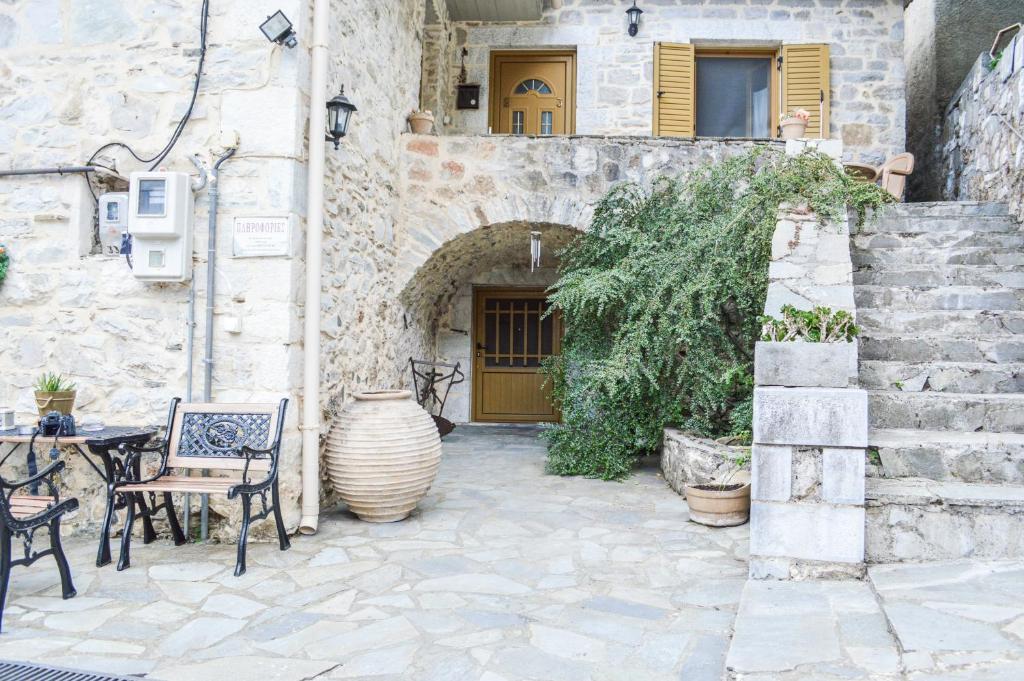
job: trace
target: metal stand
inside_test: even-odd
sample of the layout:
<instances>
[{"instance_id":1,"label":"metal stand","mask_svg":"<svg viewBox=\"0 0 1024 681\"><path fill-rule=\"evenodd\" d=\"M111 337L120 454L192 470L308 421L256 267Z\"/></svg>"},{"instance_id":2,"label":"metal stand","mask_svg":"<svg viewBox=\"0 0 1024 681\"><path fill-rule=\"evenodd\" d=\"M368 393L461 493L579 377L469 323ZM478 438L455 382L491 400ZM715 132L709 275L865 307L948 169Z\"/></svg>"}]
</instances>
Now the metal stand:
<instances>
[{"instance_id":1,"label":"metal stand","mask_svg":"<svg viewBox=\"0 0 1024 681\"><path fill-rule=\"evenodd\" d=\"M441 438L453 431L456 425L442 416L443 410L452 386L464 382L465 376L460 367L460 363L452 364L422 360L417 360L409 358L417 402L433 417ZM438 390L438 386L444 386L442 396ZM451 370L446 372L440 369Z\"/></svg>"}]
</instances>

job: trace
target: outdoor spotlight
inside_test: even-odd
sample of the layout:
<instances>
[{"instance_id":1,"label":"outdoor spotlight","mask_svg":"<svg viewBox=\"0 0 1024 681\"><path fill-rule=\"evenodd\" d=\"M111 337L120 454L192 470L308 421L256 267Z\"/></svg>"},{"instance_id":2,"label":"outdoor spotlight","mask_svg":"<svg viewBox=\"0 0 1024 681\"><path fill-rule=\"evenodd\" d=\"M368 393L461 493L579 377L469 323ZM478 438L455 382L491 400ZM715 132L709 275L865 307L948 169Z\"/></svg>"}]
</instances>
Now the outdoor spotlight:
<instances>
[{"instance_id":1,"label":"outdoor spotlight","mask_svg":"<svg viewBox=\"0 0 1024 681\"><path fill-rule=\"evenodd\" d=\"M266 20L260 25L260 29L269 41L279 44L283 44L290 48L296 47L297 43L297 38L292 24L282 11L279 10L272 15L268 16Z\"/></svg>"},{"instance_id":2,"label":"outdoor spotlight","mask_svg":"<svg viewBox=\"0 0 1024 681\"><path fill-rule=\"evenodd\" d=\"M335 149L339 148L340 141L347 133L351 115L357 108L344 94L344 87L342 86L338 94L326 103L327 111L327 141L333 141Z\"/></svg>"},{"instance_id":3,"label":"outdoor spotlight","mask_svg":"<svg viewBox=\"0 0 1024 681\"><path fill-rule=\"evenodd\" d=\"M626 10L626 15L627 13L629 23L628 32L631 37L635 37L638 32L640 16L644 11L636 6L636 0L634 0L633 6Z\"/></svg>"}]
</instances>

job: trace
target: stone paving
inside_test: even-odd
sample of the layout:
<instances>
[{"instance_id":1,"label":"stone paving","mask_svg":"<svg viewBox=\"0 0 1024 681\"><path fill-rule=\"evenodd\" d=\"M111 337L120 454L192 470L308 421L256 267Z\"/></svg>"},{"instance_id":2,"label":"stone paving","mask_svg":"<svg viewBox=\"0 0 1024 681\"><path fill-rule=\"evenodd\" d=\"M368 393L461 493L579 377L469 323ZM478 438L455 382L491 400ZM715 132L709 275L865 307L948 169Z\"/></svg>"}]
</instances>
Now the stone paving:
<instances>
[{"instance_id":1,"label":"stone paving","mask_svg":"<svg viewBox=\"0 0 1024 681\"><path fill-rule=\"evenodd\" d=\"M15 568L0 647L0 657L170 681L347 679L489 681L720 680L747 568L747 527L713 530L688 522L686 505L650 467L623 483L548 476L543 473L544 449L535 429L462 427L446 439L440 477L414 517L398 524L376 525L360 522L343 510L324 514L317 536L294 538L292 550L282 553L272 544L251 544L248 574L233 578L234 546L224 545L174 547L167 541L134 546L132 569L94 568L91 536L67 540L78 597L61 601L56 570L45 560L30 570Z\"/></svg>"},{"instance_id":2,"label":"stone paving","mask_svg":"<svg viewBox=\"0 0 1024 681\"><path fill-rule=\"evenodd\" d=\"M1024 566L1018 561L986 562L961 560L950 562L877 566L869 569L869 582L750 582L745 586L727 664L729 678L739 681L836 681L840 679L867 679L873 681L1015 681L1024 677Z\"/></svg>"}]
</instances>

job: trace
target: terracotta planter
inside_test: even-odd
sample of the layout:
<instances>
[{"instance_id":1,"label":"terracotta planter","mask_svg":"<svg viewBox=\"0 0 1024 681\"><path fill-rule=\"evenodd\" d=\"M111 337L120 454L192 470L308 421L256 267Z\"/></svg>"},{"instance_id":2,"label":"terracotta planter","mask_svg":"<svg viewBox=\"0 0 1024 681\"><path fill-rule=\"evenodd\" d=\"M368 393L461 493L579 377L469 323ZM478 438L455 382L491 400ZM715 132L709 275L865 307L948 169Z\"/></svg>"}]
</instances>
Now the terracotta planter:
<instances>
[{"instance_id":1,"label":"terracotta planter","mask_svg":"<svg viewBox=\"0 0 1024 681\"><path fill-rule=\"evenodd\" d=\"M329 476L340 497L360 519L371 522L394 522L406 518L431 486L440 465L441 443L434 419L412 399L411 391L388 390L355 394L355 400L336 418L327 441L326 457Z\"/></svg>"},{"instance_id":2,"label":"terracotta planter","mask_svg":"<svg viewBox=\"0 0 1024 681\"><path fill-rule=\"evenodd\" d=\"M738 483L724 490L717 489L715 485L687 485L685 497L689 507L691 521L714 527L724 527L742 525L748 521L750 509L750 483Z\"/></svg>"},{"instance_id":3,"label":"terracotta planter","mask_svg":"<svg viewBox=\"0 0 1024 681\"><path fill-rule=\"evenodd\" d=\"M804 121L797 119L789 119L781 123L780 126L782 133L781 138L785 140L792 140L804 138L807 125Z\"/></svg>"},{"instance_id":4,"label":"terracotta planter","mask_svg":"<svg viewBox=\"0 0 1024 681\"><path fill-rule=\"evenodd\" d=\"M68 415L72 413L76 396L76 391L63 391L57 392L39 391L35 391L35 398L38 412L41 417L52 411L57 411L64 415Z\"/></svg>"},{"instance_id":5,"label":"terracotta planter","mask_svg":"<svg viewBox=\"0 0 1024 681\"><path fill-rule=\"evenodd\" d=\"M429 134L433 131L434 117L431 113L411 113L407 119L411 130L415 134Z\"/></svg>"}]
</instances>

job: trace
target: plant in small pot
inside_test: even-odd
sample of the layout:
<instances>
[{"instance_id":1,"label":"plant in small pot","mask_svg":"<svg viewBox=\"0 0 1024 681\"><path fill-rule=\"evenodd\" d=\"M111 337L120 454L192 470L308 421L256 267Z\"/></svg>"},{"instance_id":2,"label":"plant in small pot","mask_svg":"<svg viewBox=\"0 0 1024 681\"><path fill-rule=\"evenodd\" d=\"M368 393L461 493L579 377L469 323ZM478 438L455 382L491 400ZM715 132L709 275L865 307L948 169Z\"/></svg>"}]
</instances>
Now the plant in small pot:
<instances>
[{"instance_id":1,"label":"plant in small pot","mask_svg":"<svg viewBox=\"0 0 1024 681\"><path fill-rule=\"evenodd\" d=\"M76 396L76 384L65 378L62 374L48 372L41 375L35 383L35 398L38 411L41 418L51 411L56 411L64 415L68 415L72 413Z\"/></svg>"},{"instance_id":2,"label":"plant in small pot","mask_svg":"<svg viewBox=\"0 0 1024 681\"><path fill-rule=\"evenodd\" d=\"M751 502L749 482L734 482L737 474L750 464L750 456L748 452L731 459L732 467L719 481L685 486L685 496L689 509L691 521L711 527L727 527L741 525L748 522Z\"/></svg>"},{"instance_id":3,"label":"plant in small pot","mask_svg":"<svg viewBox=\"0 0 1024 681\"><path fill-rule=\"evenodd\" d=\"M407 118L408 123L413 134L429 134L432 132L435 119L434 116L430 110L413 110Z\"/></svg>"},{"instance_id":4,"label":"plant in small pot","mask_svg":"<svg viewBox=\"0 0 1024 681\"><path fill-rule=\"evenodd\" d=\"M781 138L785 140L796 139L800 139L804 137L810 116L809 112L803 109L798 109L785 114L780 121L781 134Z\"/></svg>"}]
</instances>

